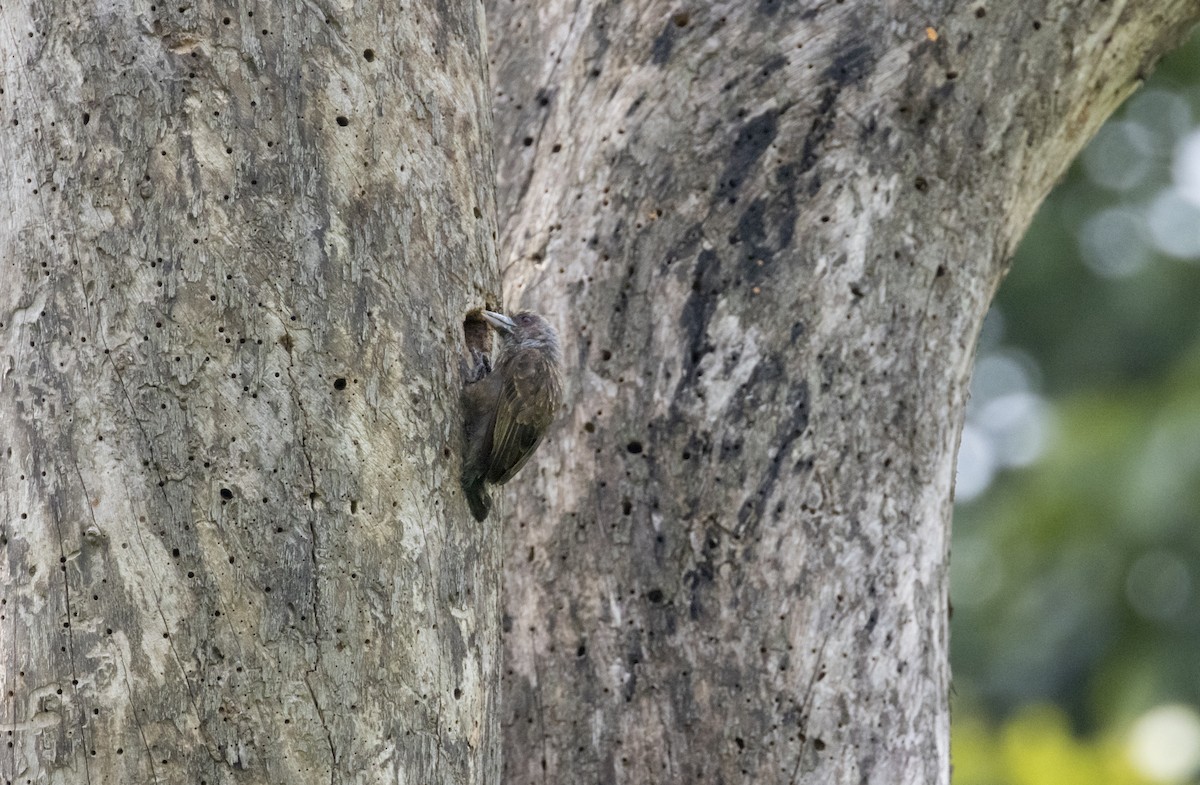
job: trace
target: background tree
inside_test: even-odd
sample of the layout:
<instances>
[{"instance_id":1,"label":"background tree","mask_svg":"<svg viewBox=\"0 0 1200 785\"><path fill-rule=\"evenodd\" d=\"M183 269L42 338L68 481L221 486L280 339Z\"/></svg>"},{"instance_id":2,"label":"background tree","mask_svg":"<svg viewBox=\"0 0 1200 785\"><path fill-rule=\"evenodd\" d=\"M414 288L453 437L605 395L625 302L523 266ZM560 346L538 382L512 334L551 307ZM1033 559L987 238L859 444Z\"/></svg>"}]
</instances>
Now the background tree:
<instances>
[{"instance_id":1,"label":"background tree","mask_svg":"<svg viewBox=\"0 0 1200 785\"><path fill-rule=\"evenodd\" d=\"M1091 133L1197 16L1193 2L1140 9L1109 4L795 4L763 3L489 7L499 164L501 246L510 298L552 313L565 328L566 357L579 360L569 386L572 412L521 483L506 531L506 772L511 782L943 782L947 779L946 548L954 455L976 332L1008 259L1037 203Z\"/></svg>"}]
</instances>

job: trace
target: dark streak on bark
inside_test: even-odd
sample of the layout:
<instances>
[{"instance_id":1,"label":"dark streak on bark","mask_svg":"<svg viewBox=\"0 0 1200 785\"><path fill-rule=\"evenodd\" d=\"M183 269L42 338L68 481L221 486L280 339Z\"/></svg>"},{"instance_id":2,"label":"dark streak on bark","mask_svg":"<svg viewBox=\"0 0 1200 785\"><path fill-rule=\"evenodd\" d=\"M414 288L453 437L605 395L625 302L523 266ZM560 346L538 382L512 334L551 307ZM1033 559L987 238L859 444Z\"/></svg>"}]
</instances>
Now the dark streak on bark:
<instances>
[{"instance_id":1,"label":"dark streak on bark","mask_svg":"<svg viewBox=\"0 0 1200 785\"><path fill-rule=\"evenodd\" d=\"M833 127L835 122L832 110L837 98L838 90L833 87L827 87L823 91L808 132L803 141L798 174L804 174L812 170L818 161L817 150ZM810 196L819 188L819 180L816 188L810 189Z\"/></svg>"},{"instance_id":2,"label":"dark streak on bark","mask_svg":"<svg viewBox=\"0 0 1200 785\"><path fill-rule=\"evenodd\" d=\"M662 65L668 62L673 46L677 27L672 20L668 19L659 35L655 39L653 44L651 61L656 65Z\"/></svg>"},{"instance_id":3,"label":"dark streak on bark","mask_svg":"<svg viewBox=\"0 0 1200 785\"><path fill-rule=\"evenodd\" d=\"M691 291L680 315L680 325L686 333L686 352L683 359L683 373L676 391L675 400L679 400L680 394L686 385L694 383L696 369L703 356L713 350L707 339L707 327L718 301L714 293L719 283L721 270L719 257L714 251L705 249L700 252L696 260Z\"/></svg>"},{"instance_id":4,"label":"dark streak on bark","mask_svg":"<svg viewBox=\"0 0 1200 785\"><path fill-rule=\"evenodd\" d=\"M790 453L793 446L807 428L810 408L809 389L807 382L785 374L782 363L777 358L769 358L761 362L745 385L749 390L762 383L768 390L783 386L786 391L786 396L781 414L772 419L777 423L773 443L777 445L764 473L758 483L755 494L744 502L737 515L739 536L748 536L749 532L761 519L765 512L768 500L772 498L784 461Z\"/></svg>"},{"instance_id":5,"label":"dark streak on bark","mask_svg":"<svg viewBox=\"0 0 1200 785\"><path fill-rule=\"evenodd\" d=\"M774 140L778 132L779 110L769 110L750 119L739 127L726 161L726 165L714 193L714 198L718 200L729 199L738 192L759 160Z\"/></svg>"}]
</instances>

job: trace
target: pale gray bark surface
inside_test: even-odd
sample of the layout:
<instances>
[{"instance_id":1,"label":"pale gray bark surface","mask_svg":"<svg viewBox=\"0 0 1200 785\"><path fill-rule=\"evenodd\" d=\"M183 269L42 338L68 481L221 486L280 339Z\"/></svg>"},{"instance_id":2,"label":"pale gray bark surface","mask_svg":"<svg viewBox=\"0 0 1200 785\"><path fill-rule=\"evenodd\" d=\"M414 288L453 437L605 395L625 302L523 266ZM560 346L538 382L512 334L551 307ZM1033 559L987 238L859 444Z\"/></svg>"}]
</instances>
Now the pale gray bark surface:
<instances>
[{"instance_id":1,"label":"pale gray bark surface","mask_svg":"<svg viewBox=\"0 0 1200 785\"><path fill-rule=\"evenodd\" d=\"M0 11L0 213L0 675L1 781L47 783L495 782L500 766L496 715L499 619L499 530L472 522L457 487L462 316L496 286L491 138L481 8L473 3L138 3L6 3Z\"/></svg>"},{"instance_id":2,"label":"pale gray bark surface","mask_svg":"<svg viewBox=\"0 0 1200 785\"><path fill-rule=\"evenodd\" d=\"M683 4L661 0L521 3L492 0L489 29L497 130L501 248L509 299L545 312L562 327L571 408L509 495L506 519L505 781L512 783L948 783L947 548L954 461L975 337L1006 260L1038 202L1086 139L1199 14L1195 0L1146 3L1046 0L1008 3L734 2Z\"/></svg>"}]
</instances>

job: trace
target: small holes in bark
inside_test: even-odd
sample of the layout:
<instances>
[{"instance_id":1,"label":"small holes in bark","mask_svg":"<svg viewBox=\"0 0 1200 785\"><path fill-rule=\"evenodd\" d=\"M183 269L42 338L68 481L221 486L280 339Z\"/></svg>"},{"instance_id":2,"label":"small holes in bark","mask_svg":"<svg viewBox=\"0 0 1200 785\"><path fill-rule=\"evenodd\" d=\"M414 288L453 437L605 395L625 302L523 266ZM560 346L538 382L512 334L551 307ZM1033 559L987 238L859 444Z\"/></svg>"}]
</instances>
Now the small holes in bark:
<instances>
[{"instance_id":1,"label":"small holes in bark","mask_svg":"<svg viewBox=\"0 0 1200 785\"><path fill-rule=\"evenodd\" d=\"M935 273L935 277L939 278L944 276L946 273L946 269L945 265L939 265L936 269Z\"/></svg>"},{"instance_id":2,"label":"small holes in bark","mask_svg":"<svg viewBox=\"0 0 1200 785\"><path fill-rule=\"evenodd\" d=\"M339 126L344 127L349 126L349 119L345 116L340 115L336 117L336 121Z\"/></svg>"},{"instance_id":3,"label":"small holes in bark","mask_svg":"<svg viewBox=\"0 0 1200 785\"><path fill-rule=\"evenodd\" d=\"M596 429L594 423L590 421L584 423L583 430L587 433L594 433Z\"/></svg>"},{"instance_id":4,"label":"small holes in bark","mask_svg":"<svg viewBox=\"0 0 1200 785\"><path fill-rule=\"evenodd\" d=\"M632 509L632 502L628 499L624 499L622 503L622 507L623 515L627 516L631 515Z\"/></svg>"},{"instance_id":5,"label":"small holes in bark","mask_svg":"<svg viewBox=\"0 0 1200 785\"><path fill-rule=\"evenodd\" d=\"M333 382L334 389L340 391L346 389L347 382L345 378L339 377Z\"/></svg>"},{"instance_id":6,"label":"small holes in bark","mask_svg":"<svg viewBox=\"0 0 1200 785\"><path fill-rule=\"evenodd\" d=\"M922 177L917 177L914 182L914 186L918 191L923 193L927 191L929 187L928 183L926 179Z\"/></svg>"},{"instance_id":7,"label":"small holes in bark","mask_svg":"<svg viewBox=\"0 0 1200 785\"><path fill-rule=\"evenodd\" d=\"M639 441L632 441L627 444L627 451L632 454L639 454L643 452L643 444Z\"/></svg>"},{"instance_id":8,"label":"small holes in bark","mask_svg":"<svg viewBox=\"0 0 1200 785\"><path fill-rule=\"evenodd\" d=\"M223 499L228 500L233 500L233 494L231 490L227 488L222 488L220 491L220 495Z\"/></svg>"},{"instance_id":9,"label":"small holes in bark","mask_svg":"<svg viewBox=\"0 0 1200 785\"><path fill-rule=\"evenodd\" d=\"M363 56L366 61L371 62L375 61L375 54L374 49L368 48L363 51Z\"/></svg>"},{"instance_id":10,"label":"small holes in bark","mask_svg":"<svg viewBox=\"0 0 1200 785\"><path fill-rule=\"evenodd\" d=\"M664 601L664 594L662 590L657 588L650 590L647 594L647 598L651 603L658 604Z\"/></svg>"},{"instance_id":11,"label":"small holes in bark","mask_svg":"<svg viewBox=\"0 0 1200 785\"><path fill-rule=\"evenodd\" d=\"M528 136L523 139L522 144L527 147L532 146L533 142L533 138Z\"/></svg>"},{"instance_id":12,"label":"small holes in bark","mask_svg":"<svg viewBox=\"0 0 1200 785\"><path fill-rule=\"evenodd\" d=\"M975 13L976 18L982 18L986 16L987 12L986 7L982 6L976 8Z\"/></svg>"}]
</instances>

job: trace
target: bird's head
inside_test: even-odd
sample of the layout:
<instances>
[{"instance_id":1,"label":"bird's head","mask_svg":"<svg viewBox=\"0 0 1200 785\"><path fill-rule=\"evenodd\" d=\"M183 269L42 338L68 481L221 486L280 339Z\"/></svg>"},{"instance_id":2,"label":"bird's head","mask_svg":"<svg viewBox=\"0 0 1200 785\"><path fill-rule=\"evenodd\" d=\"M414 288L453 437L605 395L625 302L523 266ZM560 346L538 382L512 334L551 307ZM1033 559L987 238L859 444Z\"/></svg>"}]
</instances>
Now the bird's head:
<instances>
[{"instance_id":1,"label":"bird's head","mask_svg":"<svg viewBox=\"0 0 1200 785\"><path fill-rule=\"evenodd\" d=\"M549 352L557 359L559 352L558 336L553 327L539 315L528 311L517 313L512 317L485 309L482 313L484 319L500 334L502 341L502 351L513 351L521 349L539 349Z\"/></svg>"}]
</instances>

